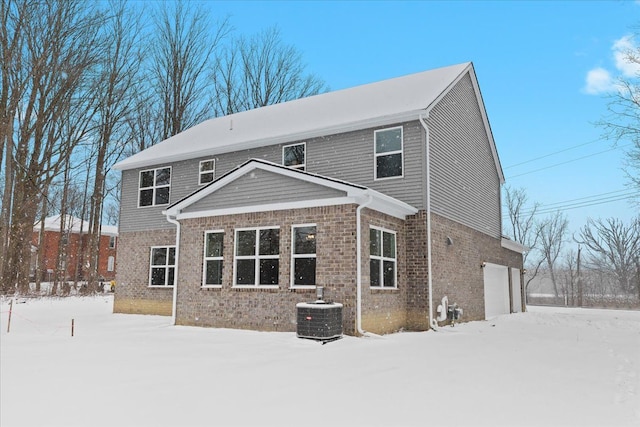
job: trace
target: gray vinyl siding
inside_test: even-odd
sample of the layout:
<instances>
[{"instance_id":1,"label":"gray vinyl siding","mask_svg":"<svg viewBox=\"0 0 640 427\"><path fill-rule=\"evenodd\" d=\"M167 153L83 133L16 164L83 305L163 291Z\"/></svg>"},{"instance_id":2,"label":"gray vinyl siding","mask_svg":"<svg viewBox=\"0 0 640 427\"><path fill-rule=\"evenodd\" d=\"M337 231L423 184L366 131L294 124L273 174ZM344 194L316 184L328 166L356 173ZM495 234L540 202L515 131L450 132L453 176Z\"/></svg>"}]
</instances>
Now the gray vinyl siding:
<instances>
[{"instance_id":1,"label":"gray vinyl siding","mask_svg":"<svg viewBox=\"0 0 640 427\"><path fill-rule=\"evenodd\" d=\"M448 218L495 237L499 238L501 234L500 201L500 180L480 110L470 77L467 75L431 110L428 122L430 139L432 211Z\"/></svg>"},{"instance_id":2,"label":"gray vinyl siding","mask_svg":"<svg viewBox=\"0 0 640 427\"><path fill-rule=\"evenodd\" d=\"M304 200L311 200L338 197L344 197L346 193L338 190L288 177L282 176L265 170L254 170L219 189L213 193L183 210L183 212L193 212L277 203L283 203Z\"/></svg>"}]
</instances>

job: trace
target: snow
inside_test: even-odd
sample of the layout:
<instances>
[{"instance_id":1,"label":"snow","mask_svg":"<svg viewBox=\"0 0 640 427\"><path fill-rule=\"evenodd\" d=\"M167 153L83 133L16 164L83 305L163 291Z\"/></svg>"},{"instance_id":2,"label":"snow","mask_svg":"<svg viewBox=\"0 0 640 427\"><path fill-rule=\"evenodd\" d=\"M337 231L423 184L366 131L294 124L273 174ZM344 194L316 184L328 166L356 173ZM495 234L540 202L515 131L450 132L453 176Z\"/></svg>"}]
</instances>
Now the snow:
<instances>
[{"instance_id":1,"label":"snow","mask_svg":"<svg viewBox=\"0 0 640 427\"><path fill-rule=\"evenodd\" d=\"M10 330L7 334L9 301L1 301L0 426L284 426L295 425L402 426L423 425L450 426L619 426L640 425L640 312L604 310L530 307L528 312L441 328L438 332L399 333L377 338L345 338L326 344L297 338L295 334L172 326L168 317L112 314L113 296L18 300L13 306ZM71 318L76 329L71 337Z\"/></svg>"},{"instance_id":2,"label":"snow","mask_svg":"<svg viewBox=\"0 0 640 427\"><path fill-rule=\"evenodd\" d=\"M89 229L89 222L70 215L56 215L46 218L44 223L46 231L51 231L60 232L61 222L62 221L64 226L63 229L68 232L79 233L87 233ZM118 227L109 225L101 225L101 235L118 236ZM40 230L41 223L39 220L34 226L33 230L37 232Z\"/></svg>"},{"instance_id":3,"label":"snow","mask_svg":"<svg viewBox=\"0 0 640 427\"><path fill-rule=\"evenodd\" d=\"M124 170L234 151L299 140L368 127L401 122L407 119L405 115L410 114L412 120L416 120L418 112L427 108L464 73L471 68L471 63L467 62L391 79L271 105L205 121L115 164L113 169Z\"/></svg>"}]
</instances>

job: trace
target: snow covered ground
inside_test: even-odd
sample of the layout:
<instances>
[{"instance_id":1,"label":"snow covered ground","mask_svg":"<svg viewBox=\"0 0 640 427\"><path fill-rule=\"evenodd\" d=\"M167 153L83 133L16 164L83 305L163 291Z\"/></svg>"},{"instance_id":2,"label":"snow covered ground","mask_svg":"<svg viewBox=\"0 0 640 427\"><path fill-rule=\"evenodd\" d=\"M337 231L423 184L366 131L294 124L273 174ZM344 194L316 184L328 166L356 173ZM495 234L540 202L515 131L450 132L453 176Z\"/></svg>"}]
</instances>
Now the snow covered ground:
<instances>
[{"instance_id":1,"label":"snow covered ground","mask_svg":"<svg viewBox=\"0 0 640 427\"><path fill-rule=\"evenodd\" d=\"M26 426L381 426L565 426L640 426L640 312L602 310L530 307L529 312L443 328L437 332L391 334L382 338L346 338L325 345L297 338L294 333L275 333L171 326L168 317L112 314L112 295L86 298L36 299L14 304L9 334L7 330L8 300L0 304L0 423L1 427ZM71 318L76 328L71 337Z\"/></svg>"}]
</instances>

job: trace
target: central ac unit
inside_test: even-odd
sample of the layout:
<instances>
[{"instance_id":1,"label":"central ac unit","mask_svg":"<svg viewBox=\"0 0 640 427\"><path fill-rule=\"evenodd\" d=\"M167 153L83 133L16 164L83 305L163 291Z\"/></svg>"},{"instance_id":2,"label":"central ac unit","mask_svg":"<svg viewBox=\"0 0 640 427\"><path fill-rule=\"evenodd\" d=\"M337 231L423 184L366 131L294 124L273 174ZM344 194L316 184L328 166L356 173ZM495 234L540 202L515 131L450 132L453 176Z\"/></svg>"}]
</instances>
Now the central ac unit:
<instances>
[{"instance_id":1,"label":"central ac unit","mask_svg":"<svg viewBox=\"0 0 640 427\"><path fill-rule=\"evenodd\" d=\"M342 304L333 302L327 302L321 300L313 302L297 304L297 336L301 338L305 338L324 341L328 341L340 338L342 335Z\"/></svg>"}]
</instances>

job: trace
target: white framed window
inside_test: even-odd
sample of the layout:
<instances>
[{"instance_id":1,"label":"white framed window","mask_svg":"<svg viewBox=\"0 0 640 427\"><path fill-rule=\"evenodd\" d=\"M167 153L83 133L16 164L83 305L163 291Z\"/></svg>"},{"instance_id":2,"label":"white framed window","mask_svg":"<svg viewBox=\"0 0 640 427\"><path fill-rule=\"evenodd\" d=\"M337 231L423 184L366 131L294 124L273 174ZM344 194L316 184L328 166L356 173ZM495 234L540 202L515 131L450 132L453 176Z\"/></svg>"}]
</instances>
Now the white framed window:
<instances>
[{"instance_id":1,"label":"white framed window","mask_svg":"<svg viewBox=\"0 0 640 427\"><path fill-rule=\"evenodd\" d=\"M316 287L316 243L317 231L316 224L304 224L302 225L292 225L292 236L291 287Z\"/></svg>"},{"instance_id":2,"label":"white framed window","mask_svg":"<svg viewBox=\"0 0 640 427\"><path fill-rule=\"evenodd\" d=\"M391 128L378 130L374 131L374 144L375 180L381 179L394 178L403 176L403 128L401 126Z\"/></svg>"},{"instance_id":3,"label":"white framed window","mask_svg":"<svg viewBox=\"0 0 640 427\"><path fill-rule=\"evenodd\" d=\"M279 227L260 227L258 228L236 229L235 234L234 282L234 286L270 286L277 287L279 283Z\"/></svg>"},{"instance_id":4,"label":"white framed window","mask_svg":"<svg viewBox=\"0 0 640 427\"><path fill-rule=\"evenodd\" d=\"M222 287L223 265L224 231L222 230L215 230L213 231L206 231L204 235L204 257L202 286L207 287Z\"/></svg>"},{"instance_id":5,"label":"white framed window","mask_svg":"<svg viewBox=\"0 0 640 427\"><path fill-rule=\"evenodd\" d=\"M138 206L141 207L163 205L169 204L170 197L171 167L163 167L165 168L160 168L141 171L139 178L139 201Z\"/></svg>"},{"instance_id":6,"label":"white framed window","mask_svg":"<svg viewBox=\"0 0 640 427\"><path fill-rule=\"evenodd\" d=\"M215 177L215 159L208 159L210 160L199 161L199 184L202 185L207 184L213 181Z\"/></svg>"},{"instance_id":7,"label":"white framed window","mask_svg":"<svg viewBox=\"0 0 640 427\"><path fill-rule=\"evenodd\" d=\"M173 286L175 278L175 246L159 246L155 247L151 247L150 256L150 263L149 286Z\"/></svg>"},{"instance_id":8,"label":"white framed window","mask_svg":"<svg viewBox=\"0 0 640 427\"><path fill-rule=\"evenodd\" d=\"M110 236L109 239L109 244L108 248L110 249L114 249L116 246L116 236Z\"/></svg>"},{"instance_id":9,"label":"white framed window","mask_svg":"<svg viewBox=\"0 0 640 427\"><path fill-rule=\"evenodd\" d=\"M370 226L370 288L397 288L397 263L396 234L395 232L376 227Z\"/></svg>"},{"instance_id":10,"label":"white framed window","mask_svg":"<svg viewBox=\"0 0 640 427\"><path fill-rule=\"evenodd\" d=\"M113 256L109 256L108 258L107 267L107 271L109 272L113 272L115 269L115 257Z\"/></svg>"},{"instance_id":11,"label":"white framed window","mask_svg":"<svg viewBox=\"0 0 640 427\"><path fill-rule=\"evenodd\" d=\"M283 146L283 151L282 155L283 159L283 165L286 166L302 170L304 171L306 167L306 143L302 143Z\"/></svg>"}]
</instances>

